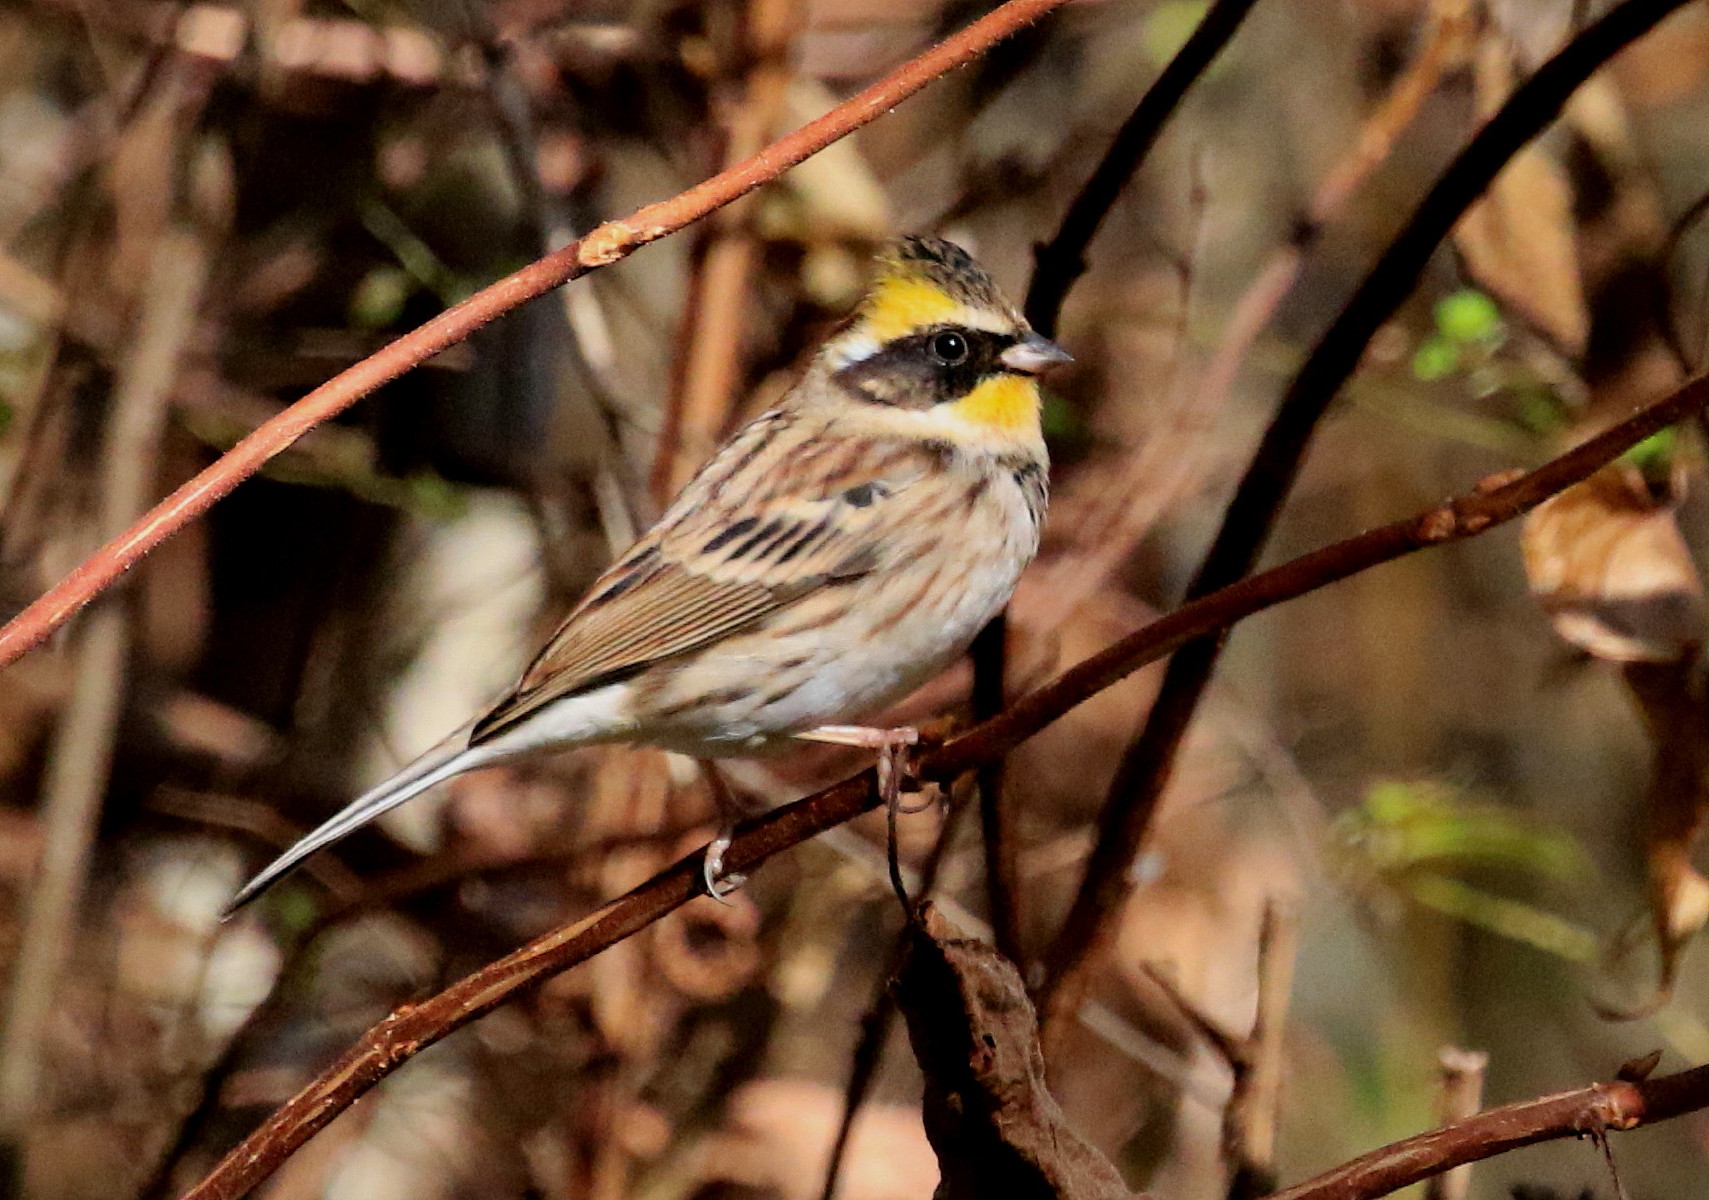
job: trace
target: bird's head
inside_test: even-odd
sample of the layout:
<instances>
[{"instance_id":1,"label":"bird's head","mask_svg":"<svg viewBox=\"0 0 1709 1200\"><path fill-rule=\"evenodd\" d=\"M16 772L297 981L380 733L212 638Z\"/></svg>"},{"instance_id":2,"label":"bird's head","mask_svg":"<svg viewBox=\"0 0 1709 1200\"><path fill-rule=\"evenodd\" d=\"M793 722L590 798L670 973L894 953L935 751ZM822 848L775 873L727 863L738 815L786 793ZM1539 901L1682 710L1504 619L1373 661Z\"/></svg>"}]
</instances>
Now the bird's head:
<instances>
[{"instance_id":1,"label":"bird's head","mask_svg":"<svg viewBox=\"0 0 1709 1200\"><path fill-rule=\"evenodd\" d=\"M824 347L816 364L838 396L871 407L867 415L902 432L948 439L962 446L1001 449L1018 444L1043 446L1039 420L1040 397L1034 377L1046 367L1071 360L1057 345L1037 334L966 251L942 238L904 237L885 255L871 289L849 321Z\"/></svg>"}]
</instances>

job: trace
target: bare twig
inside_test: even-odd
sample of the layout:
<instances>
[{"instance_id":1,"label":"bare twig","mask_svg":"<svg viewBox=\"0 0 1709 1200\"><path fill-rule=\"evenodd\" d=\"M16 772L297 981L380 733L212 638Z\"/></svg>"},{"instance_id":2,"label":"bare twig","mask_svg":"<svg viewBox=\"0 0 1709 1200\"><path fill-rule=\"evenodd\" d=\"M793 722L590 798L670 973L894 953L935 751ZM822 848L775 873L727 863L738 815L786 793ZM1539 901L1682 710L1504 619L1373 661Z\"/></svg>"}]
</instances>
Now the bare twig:
<instances>
[{"instance_id":1,"label":"bare twig","mask_svg":"<svg viewBox=\"0 0 1709 1200\"><path fill-rule=\"evenodd\" d=\"M761 257L762 243L753 221L757 196L749 196L725 208L714 221L688 309L694 318L683 353L682 383L666 410L655 453L651 482L655 500L663 503L680 488L720 441L734 409L753 276ZM746 11L745 51L749 66L743 94L728 123L725 161L735 163L760 151L783 110L791 73L787 54L806 12L803 0L752 0Z\"/></svg>"},{"instance_id":2,"label":"bare twig","mask_svg":"<svg viewBox=\"0 0 1709 1200\"><path fill-rule=\"evenodd\" d=\"M986 906L994 944L1000 953L1018 965L1026 962L1020 936L1021 925L1017 844L1003 804L1005 761L1000 757L979 770L976 781L982 841ZM1007 639L1010 622L1006 610L998 614L977 636L969 651L973 669L971 704L974 720L983 722L1001 713L1007 701Z\"/></svg>"},{"instance_id":3,"label":"bare twig","mask_svg":"<svg viewBox=\"0 0 1709 1200\"><path fill-rule=\"evenodd\" d=\"M1054 336L1062 306L1072 285L1087 270L1086 250L1191 84L1201 75L1235 33L1257 0L1217 0L1120 128L1102 160L1071 205L1053 239L1035 250L1035 268L1022 308L1032 326L1047 336Z\"/></svg>"},{"instance_id":4,"label":"bare twig","mask_svg":"<svg viewBox=\"0 0 1709 1200\"><path fill-rule=\"evenodd\" d=\"M1172 974L1164 971L1154 962L1141 963L1141 970L1147 977L1165 996L1178 1014L1190 1025L1197 1036L1216 1052L1230 1070L1236 1076L1245 1069L1249 1058L1249 1047L1247 1041L1215 1021L1187 996Z\"/></svg>"},{"instance_id":5,"label":"bare twig","mask_svg":"<svg viewBox=\"0 0 1709 1200\"><path fill-rule=\"evenodd\" d=\"M921 778L946 781L1000 755L1099 691L1195 637L1225 628L1248 615L1419 549L1471 537L1517 517L1605 465L1653 433L1709 406L1709 377L1700 377L1656 404L1526 475L1490 481L1467 496L1309 554L1192 603L1081 663L995 718L919 756ZM490 1011L521 990L598 954L702 894L702 856L698 849L622 897L481 969L428 1000L396 1011L367 1032L346 1053L225 1157L184 1200L234 1200L267 1178L288 1156L369 1088L423 1049ZM875 773L870 770L743 824L725 855L728 871L748 873L774 856L879 804Z\"/></svg>"},{"instance_id":6,"label":"bare twig","mask_svg":"<svg viewBox=\"0 0 1709 1200\"><path fill-rule=\"evenodd\" d=\"M1316 1178L1274 1194L1269 1200L1364 1200L1385 1195L1458 1166L1481 1161L1524 1146L1562 1138L1603 1137L1610 1131L1624 1131L1665 1120L1709 1106L1709 1065L1644 1081L1615 1080L1543 1098L1507 1105L1373 1151Z\"/></svg>"},{"instance_id":7,"label":"bare twig","mask_svg":"<svg viewBox=\"0 0 1709 1200\"><path fill-rule=\"evenodd\" d=\"M1446 1045L1439 1054L1438 1122L1445 1125L1470 1118L1481 1108L1485 1073L1488 1065L1488 1053ZM1470 1193L1471 1169L1468 1164L1431 1177L1425 1188L1425 1200L1466 1200Z\"/></svg>"},{"instance_id":8,"label":"bare twig","mask_svg":"<svg viewBox=\"0 0 1709 1200\"><path fill-rule=\"evenodd\" d=\"M1257 950L1257 999L1251 1032L1244 1037L1233 1034L1202 1011L1169 976L1148 962L1141 967L1204 1041L1222 1058L1230 1073L1231 1084L1223 1121L1223 1156L1229 1167L1228 1200L1254 1200L1275 1188L1275 1130L1282 1070L1283 1032L1297 953L1298 917L1291 905L1273 900L1265 906Z\"/></svg>"},{"instance_id":9,"label":"bare twig","mask_svg":"<svg viewBox=\"0 0 1709 1200\"><path fill-rule=\"evenodd\" d=\"M1266 542L1320 420L1375 333L1411 291L1438 245L1514 154L1553 121L1579 85L1603 64L1682 5L1684 0L1625 0L1572 40L1517 89L1452 162L1343 307L1287 389L1225 513L1222 525L1189 589L1189 597L1206 596L1249 572ZM1052 1029L1077 1008L1089 955L1106 937L1131 888L1126 872L1144 837L1157 802L1172 775L1175 756L1221 652L1220 637L1193 642L1172 658L1147 720L1124 753L1099 821L1099 835L1071 911L1049 954L1041 994L1048 1048Z\"/></svg>"},{"instance_id":10,"label":"bare twig","mask_svg":"<svg viewBox=\"0 0 1709 1200\"><path fill-rule=\"evenodd\" d=\"M1228 1193L1230 1200L1243 1200L1268 1193L1275 1188L1275 1134L1283 1069L1284 1031L1298 949L1298 914L1290 903L1274 899L1265 906L1258 944L1257 1003L1253 1027L1246 1044L1245 1069L1237 1074L1225 1117L1225 1147L1233 1171Z\"/></svg>"},{"instance_id":11,"label":"bare twig","mask_svg":"<svg viewBox=\"0 0 1709 1200\"><path fill-rule=\"evenodd\" d=\"M30 891L27 915L8 1000L4 1037L0 1044L0 1115L14 1133L35 1106L43 1034L57 994L60 973L72 941L123 701L130 644L130 616L123 604L112 602L93 614L79 641L72 692L50 750L41 806L44 834L42 857ZM99 530L104 537L124 528L145 507L155 485L159 441L179 363L192 334L206 272L207 249L200 233L178 226L167 230L155 247L132 352L119 377L102 455Z\"/></svg>"},{"instance_id":12,"label":"bare twig","mask_svg":"<svg viewBox=\"0 0 1709 1200\"><path fill-rule=\"evenodd\" d=\"M1146 90L1065 215L1054 238L1035 249L1035 268L1024 300L1028 321L1048 336L1053 336L1068 293L1086 268L1085 251L1190 88L1237 32L1256 0L1217 0L1170 62ZM1003 764L999 758L980 773L979 783L988 913L998 950L1018 964L1024 961L1019 935L1018 890L1013 841L1002 806ZM985 720L1001 712L1005 699L1007 615L1001 613L978 637L971 651L974 673L972 702L975 719Z\"/></svg>"},{"instance_id":13,"label":"bare twig","mask_svg":"<svg viewBox=\"0 0 1709 1200\"><path fill-rule=\"evenodd\" d=\"M844 103L775 142L751 158L679 194L602 225L584 237L476 293L327 382L257 429L120 535L109 542L0 630L0 668L35 646L168 537L197 517L309 430L513 308L589 271L617 262L640 247L676 231L754 189L879 116L942 75L972 60L998 41L1062 5L1067 0L1011 0L937 44Z\"/></svg>"},{"instance_id":14,"label":"bare twig","mask_svg":"<svg viewBox=\"0 0 1709 1200\"><path fill-rule=\"evenodd\" d=\"M856 1118L874 1083L897 1013L890 986L904 956L911 933L912 914L908 915L892 948L891 957L879 977L876 991L860 1024L860 1035L850 1056L851 1068L844 1092L842 1115L828 1158L820 1200L833 1200L835 1195ZM952 797L950 810L945 817L929 857L921 869L915 908L916 912L931 899L942 864L968 804Z\"/></svg>"}]
</instances>

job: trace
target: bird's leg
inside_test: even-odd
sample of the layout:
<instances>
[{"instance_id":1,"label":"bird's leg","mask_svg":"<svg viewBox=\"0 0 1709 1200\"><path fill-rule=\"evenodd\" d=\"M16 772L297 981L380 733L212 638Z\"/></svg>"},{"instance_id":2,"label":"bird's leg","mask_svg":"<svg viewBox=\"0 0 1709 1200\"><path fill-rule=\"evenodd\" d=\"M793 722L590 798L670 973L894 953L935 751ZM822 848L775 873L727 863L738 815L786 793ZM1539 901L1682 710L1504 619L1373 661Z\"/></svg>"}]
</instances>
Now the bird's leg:
<instances>
[{"instance_id":1,"label":"bird's leg","mask_svg":"<svg viewBox=\"0 0 1709 1200\"><path fill-rule=\"evenodd\" d=\"M900 803L900 792L908 766L907 759L910 749L919 743L919 731L912 727L880 728L830 724L795 735L806 740L875 749L879 751L876 766L878 791L887 813L887 859L891 884L906 914L915 910L901 874L897 820L900 811L918 812L927 804L905 810Z\"/></svg>"},{"instance_id":2,"label":"bird's leg","mask_svg":"<svg viewBox=\"0 0 1709 1200\"><path fill-rule=\"evenodd\" d=\"M907 767L908 750L919 743L919 731L913 727L880 728L850 725L827 725L795 734L798 739L878 750L876 770L880 795L886 805L904 812L920 811L899 806L899 798Z\"/></svg>"},{"instance_id":3,"label":"bird's leg","mask_svg":"<svg viewBox=\"0 0 1709 1200\"><path fill-rule=\"evenodd\" d=\"M706 847L703 860L702 875L707 894L721 903L729 904L726 897L740 888L747 881L743 874L723 875L723 857L733 839L737 823L746 813L746 809L713 760L699 759L698 763L712 793L719 820L718 833Z\"/></svg>"}]
</instances>

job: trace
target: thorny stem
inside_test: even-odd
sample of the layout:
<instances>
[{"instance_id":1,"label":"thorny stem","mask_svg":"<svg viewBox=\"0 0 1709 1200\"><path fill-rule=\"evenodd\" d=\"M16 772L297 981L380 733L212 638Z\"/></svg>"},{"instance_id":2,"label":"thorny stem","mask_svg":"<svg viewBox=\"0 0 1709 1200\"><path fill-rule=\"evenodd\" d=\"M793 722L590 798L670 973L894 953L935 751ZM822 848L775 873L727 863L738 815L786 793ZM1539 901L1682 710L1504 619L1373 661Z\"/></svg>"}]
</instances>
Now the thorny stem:
<instances>
[{"instance_id":1,"label":"thorny stem","mask_svg":"<svg viewBox=\"0 0 1709 1200\"><path fill-rule=\"evenodd\" d=\"M1079 664L992 720L921 754L916 767L922 778L943 782L994 759L1101 690L1194 638L1223 629L1246 616L1420 549L1469 538L1515 518L1606 465L1645 438L1709 406L1709 376L1699 376L1659 402L1542 466L1511 481L1490 480L1470 494L1411 517L1320 549L1189 604ZM236 1200L268 1177L296 1150L366 1091L421 1050L494 1009L520 990L585 961L701 895L701 851L696 851L581 920L554 931L475 972L425 1001L399 1009L371 1029L335 1062L226 1156L183 1200ZM749 873L771 858L878 805L875 771L870 770L743 824L724 857L727 870Z\"/></svg>"},{"instance_id":2,"label":"thorny stem","mask_svg":"<svg viewBox=\"0 0 1709 1200\"><path fill-rule=\"evenodd\" d=\"M974 59L997 42L1061 6L1068 0L1011 0L943 40L860 93L731 168L671 198L599 226L584 237L481 290L328 381L262 425L90 557L0 630L0 669L13 662L51 634L158 545L193 520L305 434L377 389L512 309L590 271L617 262L639 248L679 230L758 187L889 110L942 75Z\"/></svg>"},{"instance_id":3,"label":"thorny stem","mask_svg":"<svg viewBox=\"0 0 1709 1200\"><path fill-rule=\"evenodd\" d=\"M1248 574L1264 547L1320 420L1343 383L1352 374L1372 336L1409 295L1437 247L1509 160L1554 120L1575 90L1597 69L1683 4L1686 0L1625 0L1574 38L1513 93L1452 162L1342 308L1287 389L1225 513L1222 525L1188 591L1189 599L1206 596ZM1059 937L1052 943L1039 996L1048 1053L1052 1033L1077 1006L1092 951L1104 942L1131 889L1127 873L1172 774L1175 757L1221 652L1221 636L1194 641L1172 657L1147 720L1125 750L1099 820L1099 833L1084 878Z\"/></svg>"}]
</instances>

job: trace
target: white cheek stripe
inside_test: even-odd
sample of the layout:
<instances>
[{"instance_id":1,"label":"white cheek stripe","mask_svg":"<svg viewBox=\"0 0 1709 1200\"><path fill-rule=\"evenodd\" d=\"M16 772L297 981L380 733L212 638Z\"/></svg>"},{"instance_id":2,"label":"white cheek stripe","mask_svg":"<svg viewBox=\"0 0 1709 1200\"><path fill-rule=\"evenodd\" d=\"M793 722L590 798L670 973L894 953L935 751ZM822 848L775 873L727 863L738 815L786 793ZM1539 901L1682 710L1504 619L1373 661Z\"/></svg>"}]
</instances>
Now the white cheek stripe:
<instances>
[{"instance_id":1,"label":"white cheek stripe","mask_svg":"<svg viewBox=\"0 0 1709 1200\"><path fill-rule=\"evenodd\" d=\"M830 359L833 369L838 370L871 357L881 349L880 343L869 335L852 331L830 347Z\"/></svg>"}]
</instances>

